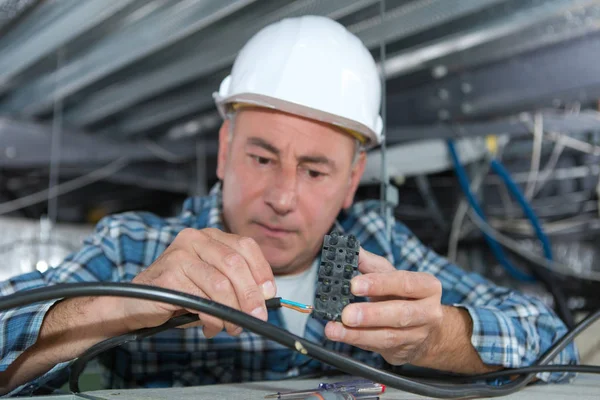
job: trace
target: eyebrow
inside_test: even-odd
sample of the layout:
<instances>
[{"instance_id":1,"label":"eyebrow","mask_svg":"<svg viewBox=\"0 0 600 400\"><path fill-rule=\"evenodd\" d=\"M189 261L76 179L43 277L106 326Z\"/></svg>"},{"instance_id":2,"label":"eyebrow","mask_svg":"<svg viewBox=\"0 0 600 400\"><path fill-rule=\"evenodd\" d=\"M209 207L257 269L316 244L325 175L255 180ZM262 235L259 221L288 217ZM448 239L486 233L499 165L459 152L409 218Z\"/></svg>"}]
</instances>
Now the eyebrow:
<instances>
[{"instance_id":1,"label":"eyebrow","mask_svg":"<svg viewBox=\"0 0 600 400\"><path fill-rule=\"evenodd\" d=\"M296 158L301 163L305 163L322 164L330 167L335 169L335 162L323 155L306 155ZM251 137L247 139L247 144L257 146L276 155L280 155L280 150L273 145L267 141L261 138L257 137Z\"/></svg>"}]
</instances>

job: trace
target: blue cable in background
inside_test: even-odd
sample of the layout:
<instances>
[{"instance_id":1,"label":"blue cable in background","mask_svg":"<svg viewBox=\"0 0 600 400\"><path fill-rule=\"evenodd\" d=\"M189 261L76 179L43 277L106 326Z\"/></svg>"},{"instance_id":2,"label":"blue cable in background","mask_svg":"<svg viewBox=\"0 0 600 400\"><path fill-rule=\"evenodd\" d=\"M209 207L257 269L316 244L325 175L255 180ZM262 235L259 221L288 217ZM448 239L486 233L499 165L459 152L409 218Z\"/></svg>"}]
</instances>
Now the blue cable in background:
<instances>
[{"instance_id":1,"label":"blue cable in background","mask_svg":"<svg viewBox=\"0 0 600 400\"><path fill-rule=\"evenodd\" d=\"M491 168L496 174L500 176L506 186L512 194L515 199L520 205L525 215L529 220L535 232L537 237L541 243L545 257L552 262L553 256L551 245L548 237L543 230L539 220L525 197L523 193L511 177L509 173L501 163L495 159L492 159L491 164Z\"/></svg>"},{"instance_id":2,"label":"blue cable in background","mask_svg":"<svg viewBox=\"0 0 600 400\"><path fill-rule=\"evenodd\" d=\"M470 188L469 180L465 171L459 159L454 142L452 140L448 140L448 147L453 163L456 174L461 188L470 205L480 218L486 222L488 222L480 206ZM483 232L485 238L495 257L498 261L513 278L527 282L531 282L535 281L535 278L519 270L512 265L506 257L504 252L501 246L494 238Z\"/></svg>"}]
</instances>

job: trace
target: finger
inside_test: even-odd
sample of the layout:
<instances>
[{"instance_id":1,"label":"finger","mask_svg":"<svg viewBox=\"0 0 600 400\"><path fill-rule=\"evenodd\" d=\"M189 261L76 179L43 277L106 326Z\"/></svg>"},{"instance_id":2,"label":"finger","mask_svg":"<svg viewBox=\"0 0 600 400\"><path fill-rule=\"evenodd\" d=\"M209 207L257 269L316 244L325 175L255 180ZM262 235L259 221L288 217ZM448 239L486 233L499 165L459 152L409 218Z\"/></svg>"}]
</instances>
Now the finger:
<instances>
[{"instance_id":1,"label":"finger","mask_svg":"<svg viewBox=\"0 0 600 400\"><path fill-rule=\"evenodd\" d=\"M205 293L205 297L217 302L238 310L241 309L236 295L230 279L212 266L202 262L198 262L184 269L184 271L192 283ZM199 314L200 318L204 323L204 327L205 334L210 333L218 333L224 327L229 334L236 335L241 332L241 328L230 322L220 320L214 317L203 314ZM214 323L215 319L218 323Z\"/></svg>"},{"instance_id":2,"label":"finger","mask_svg":"<svg viewBox=\"0 0 600 400\"><path fill-rule=\"evenodd\" d=\"M343 342L366 350L380 352L409 345L420 342L423 336L422 329L396 329L392 328L382 329L378 328L374 329L349 328L338 322L329 322L325 328L325 333L329 340Z\"/></svg>"},{"instance_id":3,"label":"finger","mask_svg":"<svg viewBox=\"0 0 600 400\"><path fill-rule=\"evenodd\" d=\"M432 296L441 296L442 289L440 281L431 274L427 273L396 270L391 272L367 274L354 277L351 281L351 290L354 295L374 297L383 296L392 296L417 299Z\"/></svg>"},{"instance_id":4,"label":"finger","mask_svg":"<svg viewBox=\"0 0 600 400\"><path fill-rule=\"evenodd\" d=\"M430 302L423 300L411 300L409 301L397 300L390 301L355 303L349 305L344 308L342 315L342 322L349 327L372 328L407 328L425 325L435 317L429 313L433 312L434 308L430 307Z\"/></svg>"},{"instance_id":5,"label":"finger","mask_svg":"<svg viewBox=\"0 0 600 400\"><path fill-rule=\"evenodd\" d=\"M212 298L192 280L187 275L172 273L163 273L155 283L160 286L170 289L181 291L198 297L207 298ZM192 324L196 326L204 326L203 330L207 338L213 337L225 327L224 322L216 317L193 310L188 309L187 311L198 315L200 321ZM242 329L230 323L227 327L230 334L239 334ZM175 315L180 315L184 313L183 310L175 313Z\"/></svg>"},{"instance_id":6,"label":"finger","mask_svg":"<svg viewBox=\"0 0 600 400\"><path fill-rule=\"evenodd\" d=\"M201 321L197 321L199 322L195 322L178 326L175 328L180 329L186 329L194 327L199 327L203 326L203 322Z\"/></svg>"},{"instance_id":7,"label":"finger","mask_svg":"<svg viewBox=\"0 0 600 400\"><path fill-rule=\"evenodd\" d=\"M237 235L231 234L215 229L209 229L206 233L213 238L227 245L235 250L245 258L255 282L261 288L265 300L276 296L276 288L275 281L271 267L264 256L260 247L255 240L249 237L241 237Z\"/></svg>"},{"instance_id":8,"label":"finger","mask_svg":"<svg viewBox=\"0 0 600 400\"><path fill-rule=\"evenodd\" d=\"M387 272L394 271L395 267L385 258L370 252L366 250L361 247L359 251L358 269L361 273L366 274L380 272Z\"/></svg>"},{"instance_id":9,"label":"finger","mask_svg":"<svg viewBox=\"0 0 600 400\"><path fill-rule=\"evenodd\" d=\"M207 236L201 244L192 244L201 260L207 264L210 268L197 269L188 265L186 272L213 300L221 302L226 301L228 306L232 301L227 296L235 297L235 307L260 319L266 320L268 316L264 297L256 283L245 258L236 251L222 242ZM212 284L208 285L204 275L210 273L213 280ZM220 271L220 275L214 275L214 271L210 271L211 268Z\"/></svg>"}]
</instances>

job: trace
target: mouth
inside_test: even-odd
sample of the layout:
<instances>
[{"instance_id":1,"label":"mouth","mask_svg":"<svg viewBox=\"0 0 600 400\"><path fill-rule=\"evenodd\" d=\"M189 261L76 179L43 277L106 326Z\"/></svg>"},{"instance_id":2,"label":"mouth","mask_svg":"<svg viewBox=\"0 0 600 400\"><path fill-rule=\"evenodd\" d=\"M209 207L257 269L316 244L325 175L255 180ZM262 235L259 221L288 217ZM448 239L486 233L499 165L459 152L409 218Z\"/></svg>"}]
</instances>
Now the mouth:
<instances>
[{"instance_id":1,"label":"mouth","mask_svg":"<svg viewBox=\"0 0 600 400\"><path fill-rule=\"evenodd\" d=\"M268 225L262 223L256 222L255 223L267 236L278 237L284 237L292 234L295 233L295 230L287 229L281 227Z\"/></svg>"}]
</instances>

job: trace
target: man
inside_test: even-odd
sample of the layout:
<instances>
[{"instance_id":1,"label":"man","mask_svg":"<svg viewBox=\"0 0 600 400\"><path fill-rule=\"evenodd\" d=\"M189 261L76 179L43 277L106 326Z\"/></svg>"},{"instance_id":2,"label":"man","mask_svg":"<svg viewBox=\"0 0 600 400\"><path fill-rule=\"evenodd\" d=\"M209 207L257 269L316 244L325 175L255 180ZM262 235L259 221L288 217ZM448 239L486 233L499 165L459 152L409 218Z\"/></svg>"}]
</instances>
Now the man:
<instances>
[{"instance_id":1,"label":"man","mask_svg":"<svg viewBox=\"0 0 600 400\"><path fill-rule=\"evenodd\" d=\"M567 330L560 320L539 301L496 286L477 275L466 273L423 246L405 226L396 221L391 242L385 239L384 224L375 201L351 204L365 166L365 149L377 144L382 127L379 111L380 86L375 62L360 41L337 23L326 18L306 16L274 23L253 37L237 57L231 75L224 80L215 99L225 119L219 133L218 184L207 197L189 199L178 217L163 220L147 213L127 213L103 219L81 250L47 272L22 275L0 284L1 294L62 282L99 281L130 281L187 292L223 303L377 367L409 364L471 374L529 364ZM201 314L197 326L165 332L155 337L128 344L101 357L102 363L110 369L110 387L161 387L283 378L321 370L327 366L214 317ZM90 297L38 304L0 314L0 394L28 394L47 383L60 381L70 362L92 345L110 337L140 328L157 326L185 310L165 304L126 298ZM341 324L265 309L265 300L276 295L311 304L316 287L316 273L323 236L335 228L347 234L354 234L362 244L359 259L360 276L353 278L351 292L371 300L345 307ZM578 361L573 345L563 352L557 362L570 363ZM540 378L547 381L568 380L568 375L542 374Z\"/></svg>"}]
</instances>

